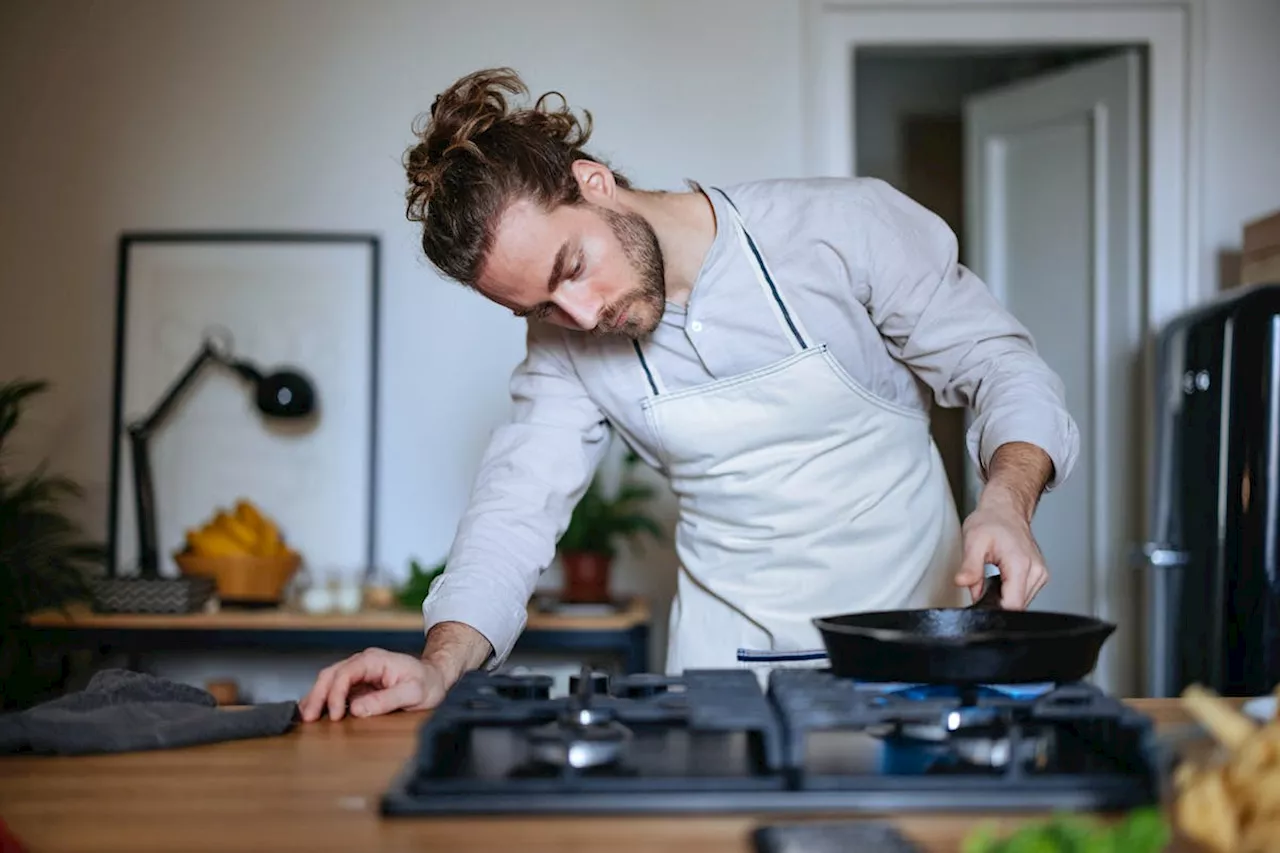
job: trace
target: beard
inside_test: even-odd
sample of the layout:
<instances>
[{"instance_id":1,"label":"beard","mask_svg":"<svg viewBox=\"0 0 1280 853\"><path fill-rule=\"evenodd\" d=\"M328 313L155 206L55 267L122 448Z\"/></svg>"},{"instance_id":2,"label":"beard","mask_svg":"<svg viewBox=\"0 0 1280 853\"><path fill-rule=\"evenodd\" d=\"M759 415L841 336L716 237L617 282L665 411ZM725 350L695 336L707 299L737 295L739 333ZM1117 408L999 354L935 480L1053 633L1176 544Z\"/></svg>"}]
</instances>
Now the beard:
<instances>
[{"instance_id":1,"label":"beard","mask_svg":"<svg viewBox=\"0 0 1280 853\"><path fill-rule=\"evenodd\" d=\"M635 339L647 336L656 328L663 315L665 307L665 277L664 260L656 235L647 220L633 212L621 213L605 208L599 208L600 215L610 225L639 281L638 285L607 308L594 334L605 336L619 335ZM624 324L614 329L614 324L623 313L628 315Z\"/></svg>"}]
</instances>

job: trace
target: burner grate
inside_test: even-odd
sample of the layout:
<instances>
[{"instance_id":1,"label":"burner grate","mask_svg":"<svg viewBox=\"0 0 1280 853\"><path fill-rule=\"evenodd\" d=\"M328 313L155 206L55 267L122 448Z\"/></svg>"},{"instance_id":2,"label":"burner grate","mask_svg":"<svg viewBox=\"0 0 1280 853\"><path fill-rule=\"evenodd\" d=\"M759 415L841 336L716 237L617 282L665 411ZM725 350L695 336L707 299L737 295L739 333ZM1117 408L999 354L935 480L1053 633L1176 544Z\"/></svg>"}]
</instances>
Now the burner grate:
<instances>
[{"instance_id":1,"label":"burner grate","mask_svg":"<svg viewBox=\"0 0 1280 853\"><path fill-rule=\"evenodd\" d=\"M842 679L823 669L776 669L765 692L748 670L690 670L679 676L644 674L612 678L583 668L567 697L550 697L550 678L467 673L420 730L418 750L382 801L386 814L840 811L992 808L1127 808L1155 801L1157 781L1147 750L1152 728L1150 719L1089 684L987 685L970 688L923 684L873 684Z\"/></svg>"}]
</instances>

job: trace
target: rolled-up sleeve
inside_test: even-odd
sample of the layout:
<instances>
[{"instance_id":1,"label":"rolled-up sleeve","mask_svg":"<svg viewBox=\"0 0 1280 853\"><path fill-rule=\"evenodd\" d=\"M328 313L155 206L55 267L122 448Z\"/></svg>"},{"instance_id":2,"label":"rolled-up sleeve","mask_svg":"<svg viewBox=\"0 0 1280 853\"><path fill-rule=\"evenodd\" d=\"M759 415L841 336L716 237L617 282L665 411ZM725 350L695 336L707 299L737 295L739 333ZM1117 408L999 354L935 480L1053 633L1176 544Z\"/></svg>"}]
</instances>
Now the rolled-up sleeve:
<instances>
[{"instance_id":1,"label":"rolled-up sleeve","mask_svg":"<svg viewBox=\"0 0 1280 853\"><path fill-rule=\"evenodd\" d=\"M510 420L495 430L482 458L469 503L461 519L444 571L422 604L426 630L439 623L455 621L469 625L488 639L495 651L485 665L491 669L505 661L526 624L527 606L539 577L553 559L556 544L608 448L610 426L580 382L566 352L563 336L557 328L530 322L527 337L527 355L513 373L510 385L513 407Z\"/></svg>"},{"instance_id":2,"label":"rolled-up sleeve","mask_svg":"<svg viewBox=\"0 0 1280 853\"><path fill-rule=\"evenodd\" d=\"M1049 488L1057 487L1070 475L1079 451L1078 427L1067 409L1063 382L1037 352L1029 331L998 301L979 277L959 263L956 235L940 217L882 181L866 181L866 203L858 205L857 227L862 232L866 275L860 295L892 354L908 365L931 388L940 406L970 406L975 415L967 435L968 450L985 480L992 456L1002 444L1025 441L1043 449L1054 465Z\"/></svg>"}]
</instances>

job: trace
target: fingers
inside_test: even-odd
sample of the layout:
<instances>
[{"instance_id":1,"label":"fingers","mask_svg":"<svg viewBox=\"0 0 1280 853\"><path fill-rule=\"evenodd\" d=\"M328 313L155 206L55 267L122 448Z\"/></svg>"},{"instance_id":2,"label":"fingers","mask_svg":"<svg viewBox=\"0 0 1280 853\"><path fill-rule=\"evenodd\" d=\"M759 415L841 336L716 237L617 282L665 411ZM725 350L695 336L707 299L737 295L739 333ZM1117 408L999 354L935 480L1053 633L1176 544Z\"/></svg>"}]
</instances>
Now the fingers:
<instances>
[{"instance_id":1,"label":"fingers","mask_svg":"<svg viewBox=\"0 0 1280 853\"><path fill-rule=\"evenodd\" d=\"M1007 561L1001 565L1002 584L1001 607L1008 610L1023 610L1027 601L1028 577L1029 563L1019 561L1016 569L1010 566L1011 561Z\"/></svg>"},{"instance_id":2,"label":"fingers","mask_svg":"<svg viewBox=\"0 0 1280 853\"><path fill-rule=\"evenodd\" d=\"M1043 560L1038 557L1028 558L1020 554L1010 559L1003 559L1001 563L1002 585L1002 609L1025 610L1048 582L1049 575Z\"/></svg>"},{"instance_id":3,"label":"fingers","mask_svg":"<svg viewBox=\"0 0 1280 853\"><path fill-rule=\"evenodd\" d=\"M313 688L299 705L302 719L309 722L317 720L327 709L331 720L340 720L345 713L347 700L353 687L365 682L373 682L379 687L383 667L378 651L371 649L325 669L320 674Z\"/></svg>"},{"instance_id":4,"label":"fingers","mask_svg":"<svg viewBox=\"0 0 1280 853\"><path fill-rule=\"evenodd\" d=\"M369 693L352 702L350 709L353 716L364 717L379 715L421 704L424 698L424 689L421 681L409 679L395 684L385 689Z\"/></svg>"},{"instance_id":5,"label":"fingers","mask_svg":"<svg viewBox=\"0 0 1280 853\"><path fill-rule=\"evenodd\" d=\"M1028 592L1025 604L1028 606L1048 583L1049 575L1047 568L1042 560L1035 560L1032 564L1029 576Z\"/></svg>"},{"instance_id":6,"label":"fingers","mask_svg":"<svg viewBox=\"0 0 1280 853\"><path fill-rule=\"evenodd\" d=\"M318 719L325 704L330 686L339 667L343 665L346 661L327 667L320 672L314 685L307 695L299 704L299 709L303 720L309 722Z\"/></svg>"},{"instance_id":7,"label":"fingers","mask_svg":"<svg viewBox=\"0 0 1280 853\"><path fill-rule=\"evenodd\" d=\"M353 684L371 674L369 662L365 656L361 657L343 664L335 675L327 697L327 705L330 719L336 721L341 719L345 713L348 694Z\"/></svg>"},{"instance_id":8,"label":"fingers","mask_svg":"<svg viewBox=\"0 0 1280 853\"><path fill-rule=\"evenodd\" d=\"M960 570L955 579L956 585L967 586L974 602L981 596L984 584L985 574L985 569L990 542L988 537L977 535L964 537L964 553Z\"/></svg>"}]
</instances>

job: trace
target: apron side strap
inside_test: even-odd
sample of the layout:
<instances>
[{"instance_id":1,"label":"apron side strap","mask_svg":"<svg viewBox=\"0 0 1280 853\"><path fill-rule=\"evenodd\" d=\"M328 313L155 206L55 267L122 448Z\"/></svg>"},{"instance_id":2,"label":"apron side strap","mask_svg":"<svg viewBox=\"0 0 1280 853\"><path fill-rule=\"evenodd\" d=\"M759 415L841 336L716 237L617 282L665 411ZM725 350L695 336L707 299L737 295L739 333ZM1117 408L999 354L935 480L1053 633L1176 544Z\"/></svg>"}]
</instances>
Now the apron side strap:
<instances>
[{"instance_id":1,"label":"apron side strap","mask_svg":"<svg viewBox=\"0 0 1280 853\"><path fill-rule=\"evenodd\" d=\"M775 662L823 660L827 658L827 653L824 649L785 651L757 650L739 648L737 652L737 660L741 662Z\"/></svg>"}]
</instances>

